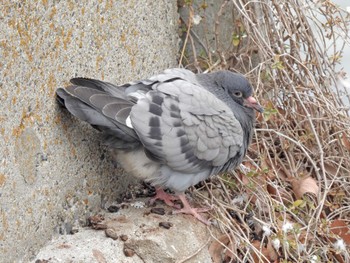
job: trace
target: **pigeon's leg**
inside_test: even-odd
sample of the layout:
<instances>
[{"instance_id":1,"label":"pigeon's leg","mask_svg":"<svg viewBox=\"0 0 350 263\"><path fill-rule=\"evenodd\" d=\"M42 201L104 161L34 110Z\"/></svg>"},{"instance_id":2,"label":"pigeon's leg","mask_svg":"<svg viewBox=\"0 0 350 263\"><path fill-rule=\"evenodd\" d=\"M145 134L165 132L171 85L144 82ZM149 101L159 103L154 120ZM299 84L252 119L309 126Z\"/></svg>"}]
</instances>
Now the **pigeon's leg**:
<instances>
[{"instance_id":1,"label":"pigeon's leg","mask_svg":"<svg viewBox=\"0 0 350 263\"><path fill-rule=\"evenodd\" d=\"M206 212L210 210L210 208L192 208L188 202L186 198L186 196L183 192L183 194L178 194L179 199L180 199L183 204L183 208L182 209L173 211L174 214L181 213L193 215L194 217L203 223L207 225L210 225L210 221L207 220L202 217L199 213Z\"/></svg>"},{"instance_id":2,"label":"pigeon's leg","mask_svg":"<svg viewBox=\"0 0 350 263\"><path fill-rule=\"evenodd\" d=\"M164 201L166 205L176 208L180 208L181 207L173 202L179 199L178 197L171 195L165 192L162 188L156 187L156 195L148 201L152 205L156 200L160 200Z\"/></svg>"}]
</instances>

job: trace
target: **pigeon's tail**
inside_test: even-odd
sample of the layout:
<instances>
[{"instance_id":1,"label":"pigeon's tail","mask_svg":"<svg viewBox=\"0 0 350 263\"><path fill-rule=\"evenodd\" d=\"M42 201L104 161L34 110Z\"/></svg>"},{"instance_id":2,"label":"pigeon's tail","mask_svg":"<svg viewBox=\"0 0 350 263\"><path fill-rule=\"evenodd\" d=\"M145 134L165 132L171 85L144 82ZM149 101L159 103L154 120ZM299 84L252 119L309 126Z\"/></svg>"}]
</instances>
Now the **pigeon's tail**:
<instances>
[{"instance_id":1,"label":"pigeon's tail","mask_svg":"<svg viewBox=\"0 0 350 263\"><path fill-rule=\"evenodd\" d=\"M104 142L109 146L113 148L132 149L140 145L138 137L131 125L129 116L131 109L134 104L126 98L125 91L125 87L119 87L112 84L96 80L80 78L70 80L73 85L63 88L59 88L56 92L58 101L72 114L81 120L87 122L102 133L104 138Z\"/></svg>"}]
</instances>

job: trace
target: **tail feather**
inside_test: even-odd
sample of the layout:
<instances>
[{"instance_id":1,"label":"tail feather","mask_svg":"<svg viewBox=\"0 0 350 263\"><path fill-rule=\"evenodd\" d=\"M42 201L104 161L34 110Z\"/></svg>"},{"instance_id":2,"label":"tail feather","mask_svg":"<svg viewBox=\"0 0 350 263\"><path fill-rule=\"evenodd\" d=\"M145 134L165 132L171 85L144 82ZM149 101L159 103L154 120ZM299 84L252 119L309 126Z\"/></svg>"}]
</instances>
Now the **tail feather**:
<instances>
[{"instance_id":1,"label":"tail feather","mask_svg":"<svg viewBox=\"0 0 350 263\"><path fill-rule=\"evenodd\" d=\"M69 86L65 88L66 91L73 96L78 98L84 102L88 104L92 103L91 102L90 100L93 96L100 95L104 95L105 93L106 92L87 87L77 86Z\"/></svg>"},{"instance_id":2,"label":"tail feather","mask_svg":"<svg viewBox=\"0 0 350 263\"><path fill-rule=\"evenodd\" d=\"M118 91L118 87L111 84L96 80L78 78L73 80L70 82L80 86L69 86L65 88L59 88L56 92L58 101L67 108L68 111L80 119L87 122L97 129L102 132L106 143L111 147L127 149L134 148L140 144L139 138L133 129L131 125L128 125L128 120L131 109L134 103L127 100L127 96L122 92L123 88Z\"/></svg>"},{"instance_id":3,"label":"tail feather","mask_svg":"<svg viewBox=\"0 0 350 263\"><path fill-rule=\"evenodd\" d=\"M69 112L81 120L87 122L92 125L97 126L103 126L108 127L112 130L115 125L112 121L107 118L93 108L76 97L74 97L69 93L67 93L65 89L60 88L56 91L59 99Z\"/></svg>"},{"instance_id":4,"label":"tail feather","mask_svg":"<svg viewBox=\"0 0 350 263\"><path fill-rule=\"evenodd\" d=\"M70 80L71 83L77 86L79 86L91 88L95 90L98 90L106 92L111 95L115 97L126 99L126 95L125 93L126 87L124 86L117 86L108 82L106 82L94 79L82 78L74 78Z\"/></svg>"},{"instance_id":5,"label":"tail feather","mask_svg":"<svg viewBox=\"0 0 350 263\"><path fill-rule=\"evenodd\" d=\"M97 108L101 108L101 109L106 105L113 103L124 105L129 105L130 107L134 105L134 104L129 102L124 99L113 97L111 95L104 93L102 94L97 94L93 96L91 96L89 100L91 104L92 104Z\"/></svg>"}]
</instances>

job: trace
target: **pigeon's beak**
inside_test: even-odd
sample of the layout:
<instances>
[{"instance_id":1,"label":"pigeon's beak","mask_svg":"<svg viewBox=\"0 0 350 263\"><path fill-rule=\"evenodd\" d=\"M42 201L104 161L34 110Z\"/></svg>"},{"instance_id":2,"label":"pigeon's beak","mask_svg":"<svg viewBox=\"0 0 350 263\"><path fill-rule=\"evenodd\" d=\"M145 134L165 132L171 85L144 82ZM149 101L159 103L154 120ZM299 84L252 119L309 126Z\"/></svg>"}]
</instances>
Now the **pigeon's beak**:
<instances>
[{"instance_id":1,"label":"pigeon's beak","mask_svg":"<svg viewBox=\"0 0 350 263\"><path fill-rule=\"evenodd\" d=\"M248 98L244 100L244 106L252 108L261 113L265 111L264 110L263 107L259 105L255 99L251 96L249 97Z\"/></svg>"}]
</instances>

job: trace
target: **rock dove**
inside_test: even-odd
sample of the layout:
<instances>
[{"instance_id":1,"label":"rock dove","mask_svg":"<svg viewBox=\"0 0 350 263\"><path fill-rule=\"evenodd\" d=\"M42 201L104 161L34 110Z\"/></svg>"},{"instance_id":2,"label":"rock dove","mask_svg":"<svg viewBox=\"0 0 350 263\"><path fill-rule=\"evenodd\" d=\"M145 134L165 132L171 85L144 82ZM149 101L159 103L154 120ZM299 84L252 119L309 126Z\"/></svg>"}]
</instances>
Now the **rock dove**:
<instances>
[{"instance_id":1,"label":"rock dove","mask_svg":"<svg viewBox=\"0 0 350 263\"><path fill-rule=\"evenodd\" d=\"M255 118L255 110L262 113L263 109L252 96L252 87L243 75L227 71L219 71L211 73L197 74L183 68L172 68L147 79L118 86L98 80L83 78L73 78L69 87L56 89L57 98L70 113L82 120L87 122L102 133L104 143L108 146L116 159L128 173L151 183L156 187L156 195L150 202L160 199L170 206L176 207L173 200L180 199L184 207L176 212L191 214L204 223L209 223L199 215L200 209L192 208L186 199L184 191L191 186L212 176L232 169L239 165L246 153L252 137ZM173 196L163 192L164 188L172 189L178 196Z\"/></svg>"}]
</instances>

